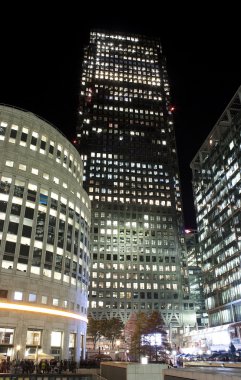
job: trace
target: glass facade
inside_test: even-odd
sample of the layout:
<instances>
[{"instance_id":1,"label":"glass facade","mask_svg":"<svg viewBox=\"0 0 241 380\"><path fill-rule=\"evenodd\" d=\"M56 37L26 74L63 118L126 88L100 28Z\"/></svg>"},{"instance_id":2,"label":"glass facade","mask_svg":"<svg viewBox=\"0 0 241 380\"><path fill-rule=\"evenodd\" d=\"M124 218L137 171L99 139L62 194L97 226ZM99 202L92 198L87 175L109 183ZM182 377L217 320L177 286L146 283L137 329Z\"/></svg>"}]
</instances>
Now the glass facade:
<instances>
[{"instance_id":1,"label":"glass facade","mask_svg":"<svg viewBox=\"0 0 241 380\"><path fill-rule=\"evenodd\" d=\"M39 312L32 323L30 312L26 318L34 331L40 330L37 346L42 345L48 341L45 330L50 329L45 324L49 324L56 323L57 315L61 315L59 325L62 334L67 336L69 328L73 329L72 333L82 330L82 334L86 331L87 313L87 291L89 279L90 253L89 255L90 201L82 186L83 166L79 153L65 137L52 126L30 113L0 105L0 245L0 308L8 309L4 302L8 301L10 310L25 310ZM23 350L29 346L30 336L16 317L16 327L11 344L20 343ZM8 322L0 316L0 328L5 327ZM13 329L15 322L14 316L9 323ZM20 340L18 331L22 327L23 335ZM68 358L63 351L62 358ZM63 311L67 321L63 321ZM50 315L44 318L42 313Z\"/></svg>"},{"instance_id":2,"label":"glass facade","mask_svg":"<svg viewBox=\"0 0 241 380\"><path fill-rule=\"evenodd\" d=\"M196 312L196 316L197 328L203 328L208 326L208 320L206 311L205 306L204 294L203 290L202 259L199 247L198 240L198 235L196 230L185 230L185 235L187 250L187 259L189 278L190 295L190 299L193 303L193 308Z\"/></svg>"},{"instance_id":3,"label":"glass facade","mask_svg":"<svg viewBox=\"0 0 241 380\"><path fill-rule=\"evenodd\" d=\"M89 311L94 318L119 317L125 322L133 311L143 311L160 310L167 325L179 326L183 325L183 309L184 299L188 305L188 290L185 246L183 232L183 219L179 175L173 121L165 59L158 40L136 35L116 34L93 30L90 35L90 42L84 53L81 81L79 115L80 119L77 131L77 142L84 164L84 186L92 202L91 240L92 244L92 267L89 294Z\"/></svg>"},{"instance_id":4,"label":"glass facade","mask_svg":"<svg viewBox=\"0 0 241 380\"><path fill-rule=\"evenodd\" d=\"M241 268L240 264L241 238L241 203L240 199L241 179L241 162L240 158L241 144L241 125L240 121L241 101L241 91L240 87L191 163L193 175L193 188L197 218L198 233L204 274L204 290L206 306L209 316L210 327L241 321Z\"/></svg>"}]
</instances>

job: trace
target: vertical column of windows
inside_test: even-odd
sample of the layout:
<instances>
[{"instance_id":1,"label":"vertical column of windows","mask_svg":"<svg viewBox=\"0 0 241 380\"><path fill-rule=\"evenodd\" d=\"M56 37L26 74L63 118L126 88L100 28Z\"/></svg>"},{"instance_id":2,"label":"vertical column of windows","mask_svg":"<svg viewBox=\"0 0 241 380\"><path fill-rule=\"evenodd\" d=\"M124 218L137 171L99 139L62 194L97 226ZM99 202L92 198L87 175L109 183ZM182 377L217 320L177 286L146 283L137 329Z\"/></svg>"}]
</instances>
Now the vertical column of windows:
<instances>
[{"instance_id":1,"label":"vertical column of windows","mask_svg":"<svg viewBox=\"0 0 241 380\"><path fill-rule=\"evenodd\" d=\"M11 217L10 212L6 213L7 207L10 208L10 204L9 200L12 198L14 190L14 183L12 178L2 176L0 183L0 191L1 195L0 208L1 209L2 229L3 230L5 224L5 233L3 237L3 242L5 239L5 248L3 243L2 248L3 248L2 267L7 269L10 268L12 269L14 264L15 255L17 238L18 226L19 223L16 223L18 218L13 216Z\"/></svg>"},{"instance_id":2,"label":"vertical column of windows","mask_svg":"<svg viewBox=\"0 0 241 380\"><path fill-rule=\"evenodd\" d=\"M27 141L29 132L28 128L24 127L23 126L20 138L20 145L26 147L27 145Z\"/></svg>"},{"instance_id":3,"label":"vertical column of windows","mask_svg":"<svg viewBox=\"0 0 241 380\"><path fill-rule=\"evenodd\" d=\"M36 151L37 149L37 147L39 135L37 132L33 131L31 136L30 145L30 149Z\"/></svg>"},{"instance_id":4,"label":"vertical column of windows","mask_svg":"<svg viewBox=\"0 0 241 380\"><path fill-rule=\"evenodd\" d=\"M41 136L40 145L40 150L39 150L41 154L46 154L47 141L47 137L44 135Z\"/></svg>"},{"instance_id":5,"label":"vertical column of windows","mask_svg":"<svg viewBox=\"0 0 241 380\"><path fill-rule=\"evenodd\" d=\"M15 143L16 141L19 128L17 125L12 124L10 131L9 142L11 143Z\"/></svg>"},{"instance_id":6,"label":"vertical column of windows","mask_svg":"<svg viewBox=\"0 0 241 380\"><path fill-rule=\"evenodd\" d=\"M7 129L8 123L4 121L1 121L0 126L0 140L5 140L5 137Z\"/></svg>"}]
</instances>

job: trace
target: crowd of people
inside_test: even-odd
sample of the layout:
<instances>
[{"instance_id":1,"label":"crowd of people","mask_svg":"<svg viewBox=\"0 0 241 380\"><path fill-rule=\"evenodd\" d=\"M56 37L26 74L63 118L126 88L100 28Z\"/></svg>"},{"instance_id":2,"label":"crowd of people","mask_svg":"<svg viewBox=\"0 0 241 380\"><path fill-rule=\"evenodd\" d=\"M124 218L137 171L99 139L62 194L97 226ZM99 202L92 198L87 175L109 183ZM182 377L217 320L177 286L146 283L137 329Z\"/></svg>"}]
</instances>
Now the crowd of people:
<instances>
[{"instance_id":1,"label":"crowd of people","mask_svg":"<svg viewBox=\"0 0 241 380\"><path fill-rule=\"evenodd\" d=\"M2 360L0 363L0 373L19 373L23 374L42 373L55 373L70 372L75 373L77 368L77 362L73 360L54 360L56 359L49 360L43 359L37 363L32 360L26 359L21 360L12 360L14 361L6 360Z\"/></svg>"}]
</instances>

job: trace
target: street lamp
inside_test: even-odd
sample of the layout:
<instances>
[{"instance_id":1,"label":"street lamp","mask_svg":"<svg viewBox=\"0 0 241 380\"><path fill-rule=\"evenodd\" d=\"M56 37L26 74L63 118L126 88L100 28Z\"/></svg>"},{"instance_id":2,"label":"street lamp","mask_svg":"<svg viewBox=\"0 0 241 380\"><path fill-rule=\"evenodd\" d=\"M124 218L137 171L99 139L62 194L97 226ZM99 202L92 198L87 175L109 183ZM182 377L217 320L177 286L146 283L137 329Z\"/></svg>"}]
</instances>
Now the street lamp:
<instances>
[{"instance_id":1,"label":"street lamp","mask_svg":"<svg viewBox=\"0 0 241 380\"><path fill-rule=\"evenodd\" d=\"M19 358L19 352L21 348L20 344L19 346L18 344L16 347L16 359L18 362Z\"/></svg>"}]
</instances>

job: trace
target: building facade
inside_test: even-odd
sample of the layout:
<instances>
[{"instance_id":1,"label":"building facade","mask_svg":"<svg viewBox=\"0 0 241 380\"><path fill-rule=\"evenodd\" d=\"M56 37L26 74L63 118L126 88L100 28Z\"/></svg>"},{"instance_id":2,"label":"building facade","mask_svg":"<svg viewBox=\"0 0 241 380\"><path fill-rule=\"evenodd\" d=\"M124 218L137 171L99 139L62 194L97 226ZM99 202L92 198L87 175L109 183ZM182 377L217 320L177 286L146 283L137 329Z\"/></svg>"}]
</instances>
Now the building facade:
<instances>
[{"instance_id":1,"label":"building facade","mask_svg":"<svg viewBox=\"0 0 241 380\"><path fill-rule=\"evenodd\" d=\"M61 359L70 359L79 360L85 351L87 315L87 290L89 279L89 258L90 201L82 186L83 172L83 165L79 154L72 144L55 128L32 113L0 105L0 241L0 353L13 359L26 357L30 354L40 354L40 350Z\"/></svg>"},{"instance_id":2,"label":"building facade","mask_svg":"<svg viewBox=\"0 0 241 380\"><path fill-rule=\"evenodd\" d=\"M209 327L214 327L227 324L232 324L232 338L240 337L241 313L241 228L241 201L240 197L241 181L240 173L241 169L240 151L241 143L241 89L240 87L192 161L191 165L193 177L193 188L197 220L197 225L203 268L204 291L206 307L209 317Z\"/></svg>"},{"instance_id":3,"label":"building facade","mask_svg":"<svg viewBox=\"0 0 241 380\"><path fill-rule=\"evenodd\" d=\"M125 323L132 312L160 310L166 325L172 327L173 333L184 324L184 315L188 314L189 307L186 259L180 186L173 118L165 60L159 41L141 36L93 30L90 35L90 42L84 53L80 90L80 121L77 130L77 141L84 164L84 186L92 202L91 240L92 244L92 265L89 298L89 311L94 318L120 317Z\"/></svg>"},{"instance_id":4,"label":"building facade","mask_svg":"<svg viewBox=\"0 0 241 380\"><path fill-rule=\"evenodd\" d=\"M199 247L197 230L190 229L185 231L185 236L187 251L187 262L189 277L190 296L190 300L194 304L192 306L196 313L196 328L200 329L204 328L208 326L208 322L207 313L205 307L205 303L203 287L202 259Z\"/></svg>"}]
</instances>

